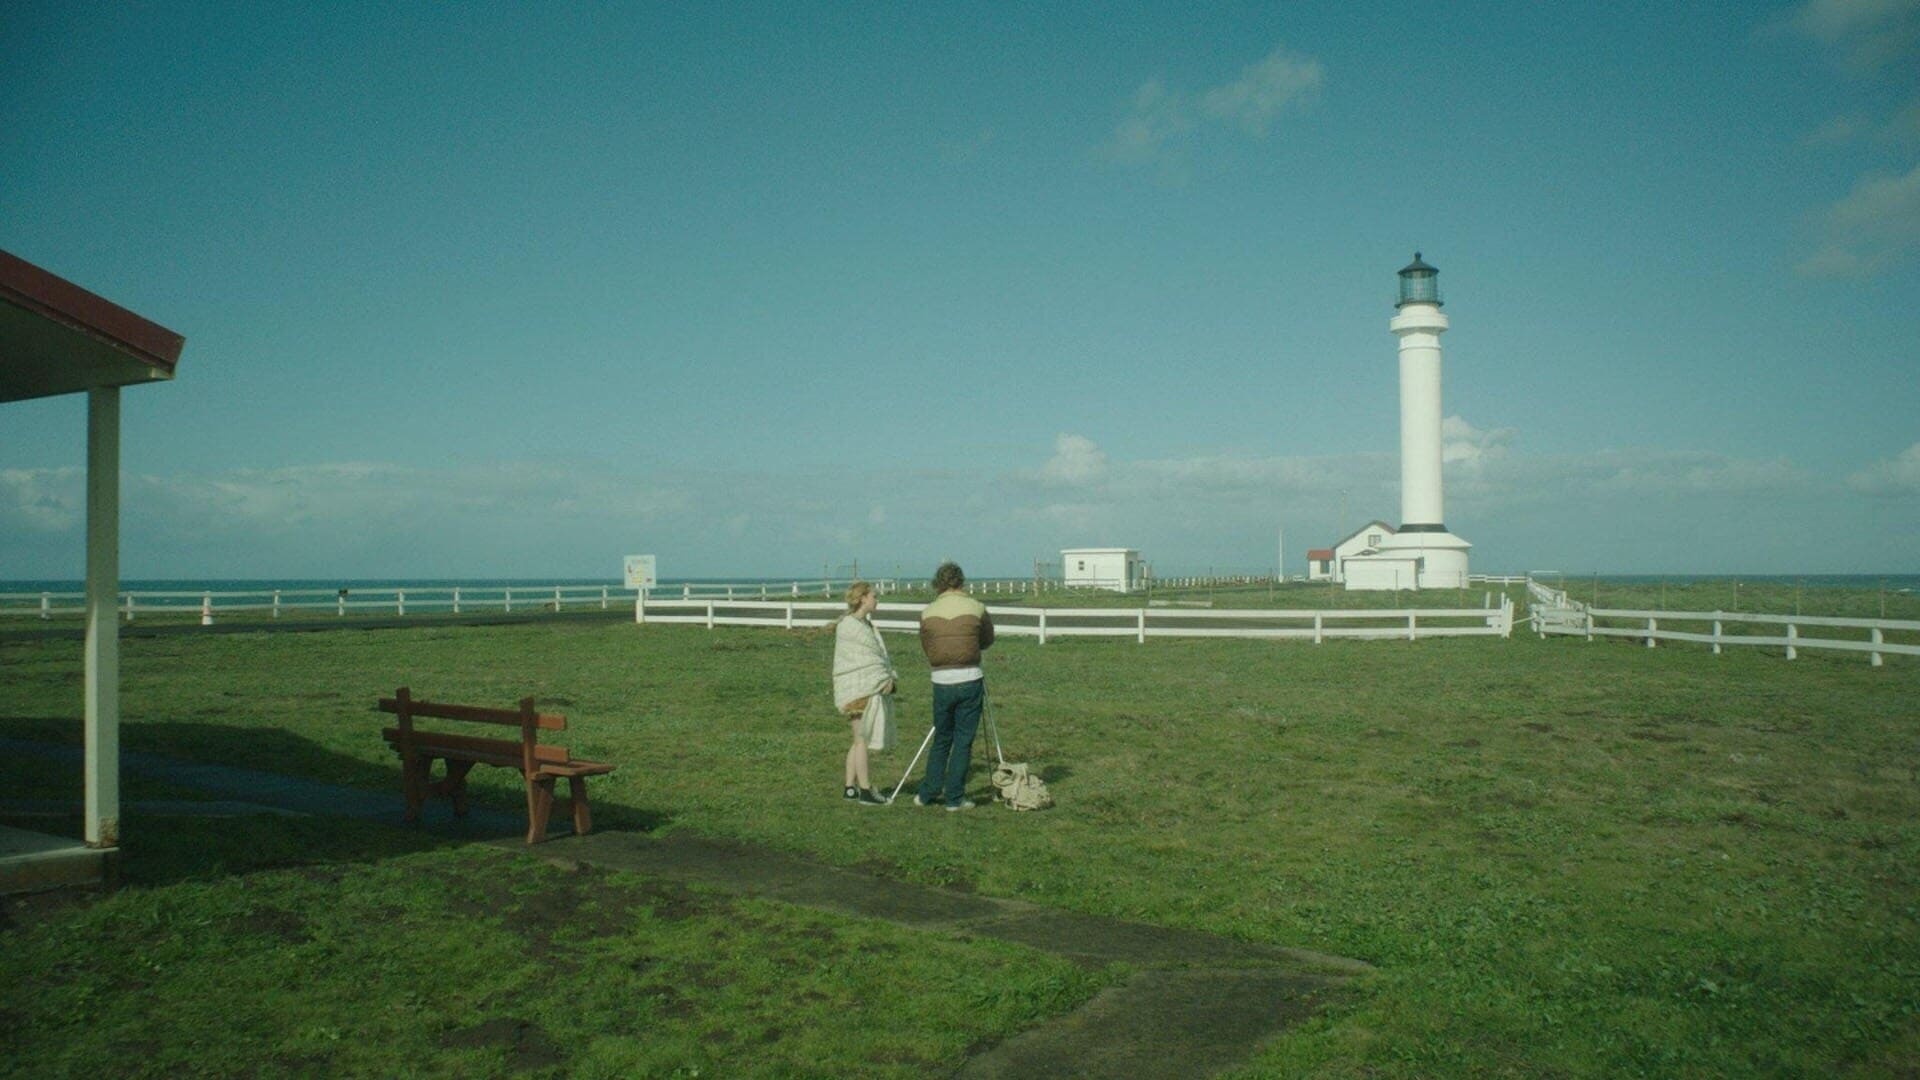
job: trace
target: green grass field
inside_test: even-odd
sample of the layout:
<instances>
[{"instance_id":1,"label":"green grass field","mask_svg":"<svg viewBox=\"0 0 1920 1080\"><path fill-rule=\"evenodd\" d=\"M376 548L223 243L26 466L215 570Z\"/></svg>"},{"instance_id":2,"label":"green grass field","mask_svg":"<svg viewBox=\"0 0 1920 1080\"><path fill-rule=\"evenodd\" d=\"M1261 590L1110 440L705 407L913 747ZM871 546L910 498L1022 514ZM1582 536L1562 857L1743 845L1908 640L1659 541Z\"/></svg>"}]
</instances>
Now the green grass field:
<instances>
[{"instance_id":1,"label":"green grass field","mask_svg":"<svg viewBox=\"0 0 1920 1080\"><path fill-rule=\"evenodd\" d=\"M622 765L595 787L598 826L735 837L839 863L1071 909L1358 957L1378 966L1349 999L1265 1048L1245 1076L1906 1075L1920 1068L1920 664L1897 656L1875 669L1857 655L1729 651L1554 639L1304 643L1007 639L989 654L990 685L1009 755L1038 765L1059 803L1045 814L858 809L837 798L845 730L830 710L828 634L599 623L128 639L122 655L125 747L396 791L374 699L406 683L420 696L504 705L528 693L571 718L574 751ZM142 821L125 822L130 887L101 904L18 916L0 941L0 1023L28 1060L65 1072L366 1073L468 1074L519 1067L584 1074L911 1075L957 1067L968 1048L1085 1000L1106 976L1011 947L669 889L632 877L583 884L539 863L369 826L279 818ZM77 741L79 644L0 643L0 734ZM899 636L906 743L875 764L890 785L917 744L928 695L918 649ZM555 890L632 901L558 928L525 911ZM9 790L78 795L79 778L34 778L0 764ZM514 812L521 797L497 769L476 773L483 798ZM499 942L459 949L446 925L497 926ZM830 1038L841 1021L870 1028L864 1008L888 1020L862 1040ZM979 976L951 990L928 973L950 965ZM290 983L265 974L291 961L309 976ZM386 1038L402 1038L397 1059L368 1056ZM768 1016L768 999L811 1004Z\"/></svg>"}]
</instances>

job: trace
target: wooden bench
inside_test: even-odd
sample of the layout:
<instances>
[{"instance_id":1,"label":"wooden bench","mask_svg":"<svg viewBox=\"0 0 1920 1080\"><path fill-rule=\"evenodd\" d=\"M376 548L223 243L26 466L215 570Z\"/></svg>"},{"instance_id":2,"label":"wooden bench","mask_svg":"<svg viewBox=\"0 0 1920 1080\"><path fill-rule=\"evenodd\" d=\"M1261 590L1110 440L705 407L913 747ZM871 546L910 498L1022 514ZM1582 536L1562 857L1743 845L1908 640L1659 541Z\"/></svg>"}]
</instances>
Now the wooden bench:
<instances>
[{"instance_id":1,"label":"wooden bench","mask_svg":"<svg viewBox=\"0 0 1920 1080\"><path fill-rule=\"evenodd\" d=\"M525 781L529 821L527 843L542 842L555 804L555 780L565 777L569 786L568 806L576 834L584 835L591 830L591 815L585 778L613 771L615 765L573 759L565 747L538 742L541 731L565 731L566 717L536 712L532 697L521 699L518 709L497 709L412 700L409 689L401 686L392 698L380 698L378 709L397 715L398 725L384 729L382 735L401 757L407 821L417 821L428 795L448 795L457 817L467 814L466 776L477 763L519 770ZM517 727L519 738L488 738L416 727L419 718ZM443 780L429 780L434 759L446 762Z\"/></svg>"}]
</instances>

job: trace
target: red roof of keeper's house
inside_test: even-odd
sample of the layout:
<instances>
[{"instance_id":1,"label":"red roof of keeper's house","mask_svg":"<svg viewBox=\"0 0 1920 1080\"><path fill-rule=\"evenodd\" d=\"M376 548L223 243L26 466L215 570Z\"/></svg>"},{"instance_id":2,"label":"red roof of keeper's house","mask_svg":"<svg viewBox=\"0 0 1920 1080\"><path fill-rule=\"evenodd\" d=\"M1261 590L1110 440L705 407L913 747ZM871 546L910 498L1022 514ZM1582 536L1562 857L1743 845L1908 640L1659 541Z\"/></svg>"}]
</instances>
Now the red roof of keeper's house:
<instances>
[{"instance_id":1,"label":"red roof of keeper's house","mask_svg":"<svg viewBox=\"0 0 1920 1080\"><path fill-rule=\"evenodd\" d=\"M1333 559L1334 555L1333 549L1329 548L1323 548L1319 549L1310 549L1306 557L1311 561L1329 561Z\"/></svg>"}]
</instances>

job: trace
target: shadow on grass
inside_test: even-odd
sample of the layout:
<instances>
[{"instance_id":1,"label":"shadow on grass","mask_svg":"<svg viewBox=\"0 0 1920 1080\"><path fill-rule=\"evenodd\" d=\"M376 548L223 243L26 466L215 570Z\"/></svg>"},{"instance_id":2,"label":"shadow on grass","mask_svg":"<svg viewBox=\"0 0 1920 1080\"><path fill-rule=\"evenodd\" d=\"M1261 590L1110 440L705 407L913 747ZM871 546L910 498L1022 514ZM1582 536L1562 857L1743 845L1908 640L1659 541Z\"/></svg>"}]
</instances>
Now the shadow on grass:
<instances>
[{"instance_id":1,"label":"shadow on grass","mask_svg":"<svg viewBox=\"0 0 1920 1080\"><path fill-rule=\"evenodd\" d=\"M524 789L512 769L477 768L470 779L472 813L464 820L452 818L446 799L430 800L424 825L406 825L397 755L380 764L334 750L286 729L179 722L129 724L123 731L120 876L126 884L147 886L268 869L372 861L445 846L498 840L525 833ZM72 803L72 815L0 816L0 823L56 835L81 836L82 773L79 719L57 717L0 717L0 739L29 741L45 752L0 754L0 791L36 791ZM668 813L597 799L593 803L595 831L654 832L672 820ZM289 812L197 814L189 804L194 801L253 804ZM139 809L142 801L185 794L162 812ZM569 824L556 812L553 836L567 835Z\"/></svg>"}]
</instances>

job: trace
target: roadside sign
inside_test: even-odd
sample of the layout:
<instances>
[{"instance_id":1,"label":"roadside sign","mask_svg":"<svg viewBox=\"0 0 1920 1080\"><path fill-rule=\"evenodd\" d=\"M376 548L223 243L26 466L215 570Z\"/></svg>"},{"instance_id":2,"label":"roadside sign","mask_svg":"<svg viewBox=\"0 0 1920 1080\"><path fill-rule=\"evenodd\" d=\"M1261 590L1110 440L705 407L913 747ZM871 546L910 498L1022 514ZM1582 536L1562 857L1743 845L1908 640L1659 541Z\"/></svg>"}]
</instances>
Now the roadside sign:
<instances>
[{"instance_id":1,"label":"roadside sign","mask_svg":"<svg viewBox=\"0 0 1920 1080\"><path fill-rule=\"evenodd\" d=\"M656 556L651 554L626 556L624 560L624 583L627 588L646 589L657 587L656 564Z\"/></svg>"}]
</instances>

